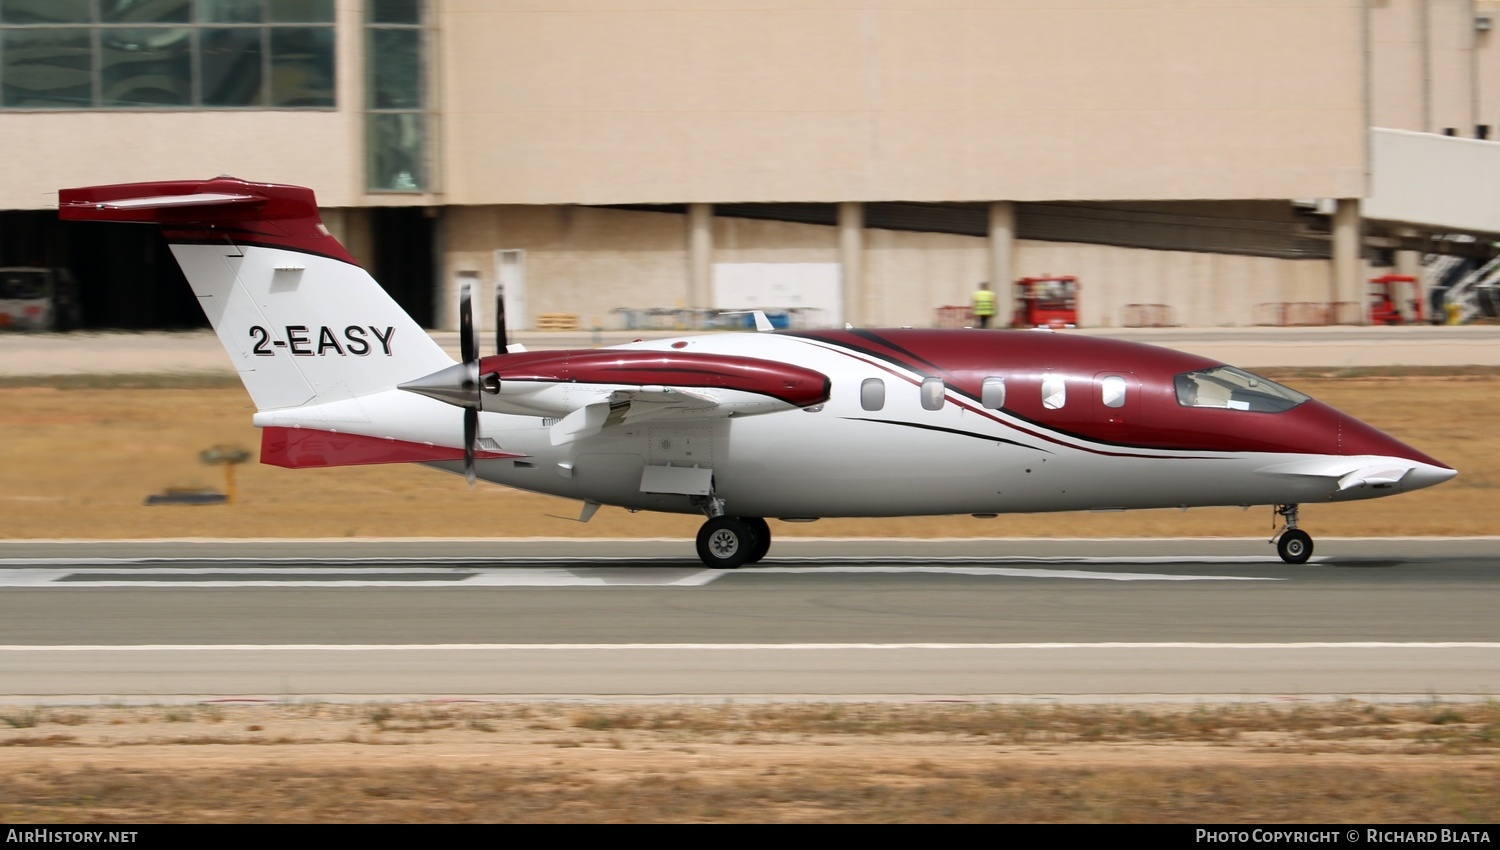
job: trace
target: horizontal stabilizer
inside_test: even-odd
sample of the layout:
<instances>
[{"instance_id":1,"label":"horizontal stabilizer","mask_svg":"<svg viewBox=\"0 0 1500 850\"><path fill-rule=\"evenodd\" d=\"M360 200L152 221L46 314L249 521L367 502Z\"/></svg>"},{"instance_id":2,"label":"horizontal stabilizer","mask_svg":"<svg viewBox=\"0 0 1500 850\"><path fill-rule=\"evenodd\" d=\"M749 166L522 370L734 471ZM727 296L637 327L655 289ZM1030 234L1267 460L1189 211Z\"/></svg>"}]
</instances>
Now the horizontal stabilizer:
<instances>
[{"instance_id":1,"label":"horizontal stabilizer","mask_svg":"<svg viewBox=\"0 0 1500 850\"><path fill-rule=\"evenodd\" d=\"M258 221L319 221L314 191L303 187L250 182L230 177L219 177L207 180L186 180L120 184L64 189L59 192L59 215L60 219L171 224L216 223L252 219Z\"/></svg>"}]
</instances>

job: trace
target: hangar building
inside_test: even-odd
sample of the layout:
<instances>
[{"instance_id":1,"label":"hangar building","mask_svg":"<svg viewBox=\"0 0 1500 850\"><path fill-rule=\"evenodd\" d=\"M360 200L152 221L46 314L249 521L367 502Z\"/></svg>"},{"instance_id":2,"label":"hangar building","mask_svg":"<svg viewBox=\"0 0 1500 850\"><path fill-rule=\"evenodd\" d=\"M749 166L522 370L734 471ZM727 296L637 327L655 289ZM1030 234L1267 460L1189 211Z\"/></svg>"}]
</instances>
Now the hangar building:
<instances>
[{"instance_id":1,"label":"hangar building","mask_svg":"<svg viewBox=\"0 0 1500 850\"><path fill-rule=\"evenodd\" d=\"M1195 325L1264 324L1268 304L1324 304L1327 322L1362 323L1367 278L1395 270L1431 278L1457 254L1472 267L1489 259L1500 228L1500 144L1493 140L1500 116L1500 0L962 0L237 0L0 0L0 265L69 266L81 283L88 327L183 327L203 323L164 246L143 229L58 224L53 212L59 187L227 175L314 187L330 228L424 325L453 327L458 282L503 283L513 326L534 327L547 315L574 316L585 326L615 327L754 302L816 324L931 325L942 306L965 304L978 281L1070 274L1082 281L1081 324L1099 327L1155 322Z\"/></svg>"}]
</instances>

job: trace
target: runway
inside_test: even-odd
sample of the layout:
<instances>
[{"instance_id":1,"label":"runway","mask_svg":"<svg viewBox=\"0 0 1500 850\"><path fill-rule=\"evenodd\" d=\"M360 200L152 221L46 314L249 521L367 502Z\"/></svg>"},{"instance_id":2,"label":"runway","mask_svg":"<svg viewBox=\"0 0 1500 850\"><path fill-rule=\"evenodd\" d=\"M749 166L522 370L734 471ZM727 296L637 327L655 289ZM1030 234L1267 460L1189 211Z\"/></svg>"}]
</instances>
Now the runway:
<instances>
[{"instance_id":1,"label":"runway","mask_svg":"<svg viewBox=\"0 0 1500 850\"><path fill-rule=\"evenodd\" d=\"M1500 539L1323 540L1309 565L1285 566L1263 541L782 540L763 564L735 571L707 571L693 559L687 541L202 541L83 543L16 541L0 543L0 700L27 701L436 697L586 699L974 699L1090 701L1491 698L1500 692Z\"/></svg>"}]
</instances>

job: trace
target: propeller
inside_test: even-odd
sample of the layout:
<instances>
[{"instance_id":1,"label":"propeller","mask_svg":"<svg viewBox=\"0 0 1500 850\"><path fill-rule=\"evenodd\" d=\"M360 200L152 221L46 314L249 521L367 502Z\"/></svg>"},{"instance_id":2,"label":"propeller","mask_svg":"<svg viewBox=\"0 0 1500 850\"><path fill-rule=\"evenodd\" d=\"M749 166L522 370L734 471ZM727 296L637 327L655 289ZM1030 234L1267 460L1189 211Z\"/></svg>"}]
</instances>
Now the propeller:
<instances>
[{"instance_id":1,"label":"propeller","mask_svg":"<svg viewBox=\"0 0 1500 850\"><path fill-rule=\"evenodd\" d=\"M479 406L479 367L478 338L473 317L471 284L463 283L460 296L460 314L461 358L464 366L463 387L465 397L463 427L465 473L470 488L475 484L475 451L478 434Z\"/></svg>"},{"instance_id":2,"label":"propeller","mask_svg":"<svg viewBox=\"0 0 1500 850\"><path fill-rule=\"evenodd\" d=\"M459 307L460 343L461 362L424 377L399 384L399 389L417 393L463 408L464 475L472 488L476 478L475 466L480 412L482 407L481 392L499 393L499 376L494 373L480 377L479 339L474 319L472 285L466 282L461 285ZM503 301L497 292L497 343L502 354L507 348Z\"/></svg>"}]
</instances>

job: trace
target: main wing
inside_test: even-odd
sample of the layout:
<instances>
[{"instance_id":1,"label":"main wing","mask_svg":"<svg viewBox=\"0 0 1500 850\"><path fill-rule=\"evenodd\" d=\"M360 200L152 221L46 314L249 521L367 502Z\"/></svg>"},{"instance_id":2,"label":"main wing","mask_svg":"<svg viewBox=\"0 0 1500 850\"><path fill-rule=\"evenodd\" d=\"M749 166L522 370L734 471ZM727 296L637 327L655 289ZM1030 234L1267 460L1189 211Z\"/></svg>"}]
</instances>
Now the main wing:
<instances>
[{"instance_id":1,"label":"main wing","mask_svg":"<svg viewBox=\"0 0 1500 850\"><path fill-rule=\"evenodd\" d=\"M802 408L828 401L832 381L822 373L792 364L743 356L681 351L591 349L544 352L514 352L481 358L477 364L480 410L555 419L550 436L554 445L566 444L617 425L663 419L710 419L752 415ZM454 404L466 396L467 364L461 364L404 384L402 388Z\"/></svg>"}]
</instances>

